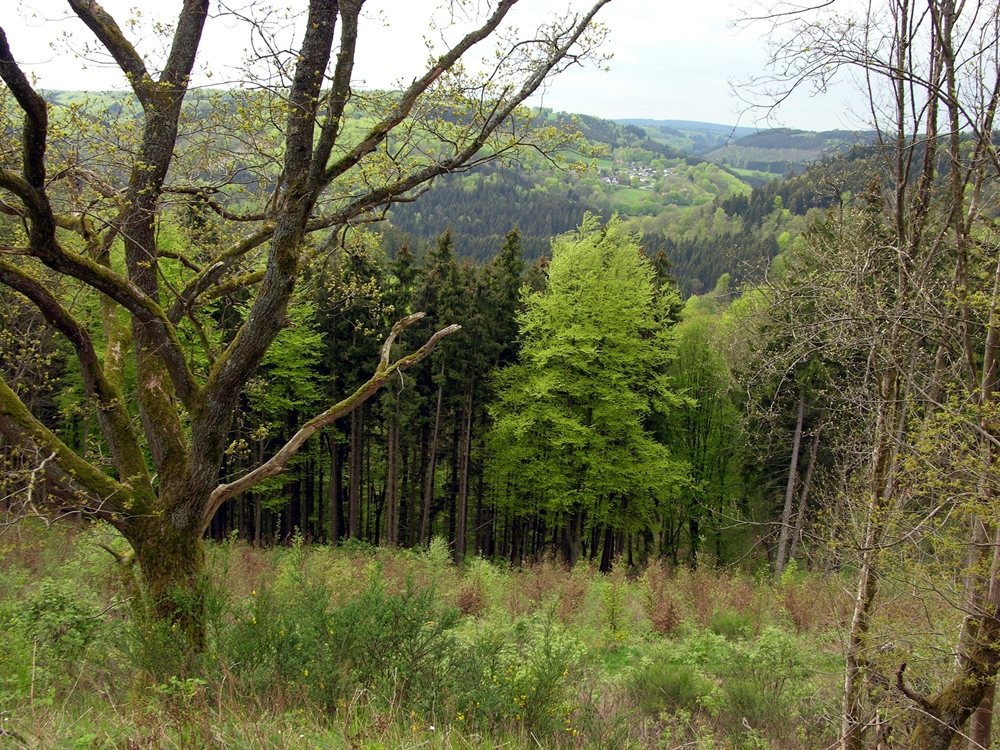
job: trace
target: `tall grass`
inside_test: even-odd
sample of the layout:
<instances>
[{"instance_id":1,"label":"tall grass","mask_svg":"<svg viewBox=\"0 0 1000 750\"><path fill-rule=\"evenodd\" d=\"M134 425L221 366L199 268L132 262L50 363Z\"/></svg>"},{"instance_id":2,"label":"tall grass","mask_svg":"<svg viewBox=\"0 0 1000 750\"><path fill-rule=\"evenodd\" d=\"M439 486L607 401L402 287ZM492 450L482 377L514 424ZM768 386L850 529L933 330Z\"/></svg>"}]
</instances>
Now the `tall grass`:
<instances>
[{"instance_id":1,"label":"tall grass","mask_svg":"<svg viewBox=\"0 0 1000 750\"><path fill-rule=\"evenodd\" d=\"M692 742L714 747L808 748L830 743L838 693L837 619L841 606L834 583L802 576L778 588L733 572L618 568L606 577L584 563L571 572L554 560L516 570L477 559L456 568L441 541L426 551L328 548L295 542L286 548L259 549L234 541L209 545L208 650L192 661L172 627L143 619L139 592L124 587L114 558L98 545L120 550L124 542L105 526L52 531L25 524L0 540L0 615L4 636L0 641L0 747L145 748L675 747Z\"/></svg>"}]
</instances>

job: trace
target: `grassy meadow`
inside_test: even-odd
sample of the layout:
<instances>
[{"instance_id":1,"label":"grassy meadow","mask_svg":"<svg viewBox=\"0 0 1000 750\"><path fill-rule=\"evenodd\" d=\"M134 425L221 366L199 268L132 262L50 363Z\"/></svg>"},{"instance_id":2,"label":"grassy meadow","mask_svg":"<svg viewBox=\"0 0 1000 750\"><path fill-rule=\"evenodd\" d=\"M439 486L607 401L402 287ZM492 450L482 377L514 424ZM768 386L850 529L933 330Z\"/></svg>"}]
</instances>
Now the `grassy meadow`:
<instances>
[{"instance_id":1,"label":"grassy meadow","mask_svg":"<svg viewBox=\"0 0 1000 750\"><path fill-rule=\"evenodd\" d=\"M422 552L343 545L337 549L295 541L289 546L261 550L237 541L208 545L211 575L203 590L208 604L209 649L194 657L185 653L181 634L147 619L129 571L101 546L122 554L125 543L106 526L49 530L25 522L0 537L0 721L0 748L367 748L822 748L835 741L840 691L840 630L849 614L839 580L790 571L780 585L728 571L618 567L607 577L586 563L572 570L548 560L518 570L476 559L456 567L440 539Z\"/></svg>"}]
</instances>

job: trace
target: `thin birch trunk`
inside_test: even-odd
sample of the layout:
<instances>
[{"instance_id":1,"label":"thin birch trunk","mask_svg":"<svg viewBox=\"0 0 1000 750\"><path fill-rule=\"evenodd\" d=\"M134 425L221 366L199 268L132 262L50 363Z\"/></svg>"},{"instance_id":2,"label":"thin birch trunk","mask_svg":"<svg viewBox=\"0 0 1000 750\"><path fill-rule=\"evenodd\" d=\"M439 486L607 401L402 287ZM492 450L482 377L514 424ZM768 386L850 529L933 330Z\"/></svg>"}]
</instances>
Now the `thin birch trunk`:
<instances>
[{"instance_id":1,"label":"thin birch trunk","mask_svg":"<svg viewBox=\"0 0 1000 750\"><path fill-rule=\"evenodd\" d=\"M796 426L794 436L792 453L787 483L775 568L775 579L780 580L784 567L789 535L791 517L799 456L804 418L805 396L804 391L800 396L798 406Z\"/></svg>"},{"instance_id":2,"label":"thin birch trunk","mask_svg":"<svg viewBox=\"0 0 1000 750\"><path fill-rule=\"evenodd\" d=\"M795 527L791 540L789 552L789 559L795 559L797 547L801 540L808 499L817 459L823 425L823 417L821 413L819 424L814 435L810 453L810 460L800 495Z\"/></svg>"}]
</instances>

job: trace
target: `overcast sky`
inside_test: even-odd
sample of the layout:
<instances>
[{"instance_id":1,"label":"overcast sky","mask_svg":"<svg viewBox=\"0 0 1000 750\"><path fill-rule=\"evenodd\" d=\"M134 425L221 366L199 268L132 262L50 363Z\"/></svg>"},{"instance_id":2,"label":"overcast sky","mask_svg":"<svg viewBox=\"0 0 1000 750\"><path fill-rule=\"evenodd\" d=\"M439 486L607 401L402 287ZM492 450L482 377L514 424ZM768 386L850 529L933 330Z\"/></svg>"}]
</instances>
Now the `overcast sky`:
<instances>
[{"instance_id":1,"label":"overcast sky","mask_svg":"<svg viewBox=\"0 0 1000 750\"><path fill-rule=\"evenodd\" d=\"M609 118L685 119L754 126L755 115L739 113L744 108L733 94L729 82L762 73L767 59L762 37L766 28L735 29L731 22L739 16L740 0L613 0L597 17L611 30L604 49L614 55L608 73L592 66L572 69L555 80L540 99L545 106ZM68 16L65 0L0 0L0 21L17 60L37 77L38 86L50 89L99 90L122 88L125 81L117 69L74 57L69 50L81 51L96 41L78 19ZM441 0L367 0L368 16L360 31L355 83L371 87L388 87L402 79L409 81L426 58L423 36L429 33L428 20ZM852 94L846 86L834 87L827 95L813 98L804 92L783 105L774 124L816 130L858 126L844 114ZM199 60L203 70L211 70L214 82L236 77L235 69L249 40L245 30L233 18L214 15L207 24ZM106 0L101 4L124 26L134 7L141 10L141 25L127 31L134 40L157 20L171 22L179 11L181 0ZM523 31L568 5L570 0L523 0L509 19ZM265 3L231 0L231 8L251 9L258 14ZM156 46L148 35L139 50L155 54ZM285 0L294 9L305 5L304 0ZM583 8L588 0L571 0L574 8ZM213 13L222 6L212 0Z\"/></svg>"}]
</instances>

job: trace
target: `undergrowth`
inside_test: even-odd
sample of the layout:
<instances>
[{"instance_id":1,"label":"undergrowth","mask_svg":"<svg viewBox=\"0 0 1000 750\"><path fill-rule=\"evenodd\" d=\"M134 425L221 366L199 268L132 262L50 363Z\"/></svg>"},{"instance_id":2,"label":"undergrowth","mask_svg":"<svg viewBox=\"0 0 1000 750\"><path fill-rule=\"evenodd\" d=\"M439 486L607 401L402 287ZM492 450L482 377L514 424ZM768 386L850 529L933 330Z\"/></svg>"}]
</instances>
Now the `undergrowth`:
<instances>
[{"instance_id":1,"label":"undergrowth","mask_svg":"<svg viewBox=\"0 0 1000 750\"><path fill-rule=\"evenodd\" d=\"M623 747L808 748L830 744L839 685L835 640L842 609L833 584L801 574L777 587L723 570L616 569L607 577L583 563L571 571L551 560L515 571L477 558L456 568L441 541L425 551L315 547L296 540L288 547L261 550L235 541L209 545L210 573L205 583L209 648L192 660L175 630L143 619L137 592L123 588L115 559L98 545L123 550L123 541L105 526L42 532L26 523L0 540L0 615L4 636L0 641L0 748L296 748Z\"/></svg>"}]
</instances>

